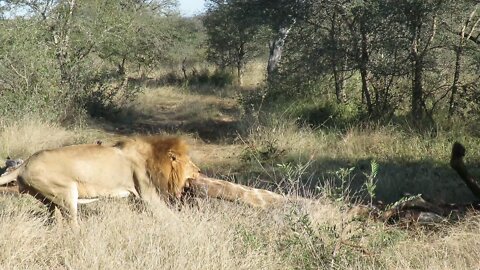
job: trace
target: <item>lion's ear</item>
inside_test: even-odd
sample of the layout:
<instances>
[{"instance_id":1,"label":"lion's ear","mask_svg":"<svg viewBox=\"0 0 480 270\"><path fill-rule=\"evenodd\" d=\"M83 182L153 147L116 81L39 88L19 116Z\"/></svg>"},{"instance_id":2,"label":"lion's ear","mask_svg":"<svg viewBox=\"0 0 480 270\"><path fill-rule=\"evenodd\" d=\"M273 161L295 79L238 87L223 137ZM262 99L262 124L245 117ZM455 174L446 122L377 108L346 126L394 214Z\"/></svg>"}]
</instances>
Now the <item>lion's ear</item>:
<instances>
[{"instance_id":1,"label":"lion's ear","mask_svg":"<svg viewBox=\"0 0 480 270\"><path fill-rule=\"evenodd\" d=\"M176 161L177 158L175 153L171 151L170 152L169 150L168 155L171 160L172 161Z\"/></svg>"}]
</instances>

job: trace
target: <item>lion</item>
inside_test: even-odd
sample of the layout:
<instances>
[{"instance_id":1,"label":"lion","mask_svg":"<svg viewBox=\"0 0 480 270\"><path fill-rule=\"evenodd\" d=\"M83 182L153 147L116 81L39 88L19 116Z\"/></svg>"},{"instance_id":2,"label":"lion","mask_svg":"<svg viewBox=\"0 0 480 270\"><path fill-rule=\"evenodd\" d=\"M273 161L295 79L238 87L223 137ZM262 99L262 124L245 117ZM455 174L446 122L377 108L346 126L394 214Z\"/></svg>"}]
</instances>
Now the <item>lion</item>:
<instances>
[{"instance_id":1,"label":"lion","mask_svg":"<svg viewBox=\"0 0 480 270\"><path fill-rule=\"evenodd\" d=\"M19 192L34 196L47 207L52 218L57 207L63 215L69 222L78 227L77 208L79 203L87 203L97 200L101 197L123 197L132 196L139 199L147 204L154 204L161 203L169 199L180 197L184 188L189 185L188 179L197 179L200 170L190 159L186 142L178 137L146 136L139 136L121 140L109 145L103 144L91 144L75 145L40 151L34 154L15 170L0 178L0 186L17 179Z\"/></svg>"}]
</instances>

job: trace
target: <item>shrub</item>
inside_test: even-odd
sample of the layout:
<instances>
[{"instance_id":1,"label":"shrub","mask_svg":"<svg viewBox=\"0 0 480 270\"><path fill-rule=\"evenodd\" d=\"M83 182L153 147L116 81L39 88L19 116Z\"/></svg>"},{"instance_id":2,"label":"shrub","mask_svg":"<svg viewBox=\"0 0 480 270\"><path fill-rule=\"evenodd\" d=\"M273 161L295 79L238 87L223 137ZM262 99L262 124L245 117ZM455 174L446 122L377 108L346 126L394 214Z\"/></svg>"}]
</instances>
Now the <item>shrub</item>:
<instances>
[{"instance_id":1,"label":"shrub","mask_svg":"<svg viewBox=\"0 0 480 270\"><path fill-rule=\"evenodd\" d=\"M329 101L319 102L320 103L303 100L295 103L290 107L289 112L291 116L299 119L310 125L343 128L359 121L365 118L365 114L357 105L352 103L340 104L336 102Z\"/></svg>"},{"instance_id":2,"label":"shrub","mask_svg":"<svg viewBox=\"0 0 480 270\"><path fill-rule=\"evenodd\" d=\"M219 71L217 70L210 76L209 80L210 84L211 84L217 87L224 87L228 85L232 85L234 80L234 77L231 73L223 71Z\"/></svg>"},{"instance_id":3,"label":"shrub","mask_svg":"<svg viewBox=\"0 0 480 270\"><path fill-rule=\"evenodd\" d=\"M120 111L121 108L130 102L133 101L141 90L139 86L128 83L128 77L121 82L115 82L113 79L105 82L99 82L88 87L81 96L78 97L80 104L86 109L90 116L95 117L103 117L112 120L114 120L116 116Z\"/></svg>"}]
</instances>

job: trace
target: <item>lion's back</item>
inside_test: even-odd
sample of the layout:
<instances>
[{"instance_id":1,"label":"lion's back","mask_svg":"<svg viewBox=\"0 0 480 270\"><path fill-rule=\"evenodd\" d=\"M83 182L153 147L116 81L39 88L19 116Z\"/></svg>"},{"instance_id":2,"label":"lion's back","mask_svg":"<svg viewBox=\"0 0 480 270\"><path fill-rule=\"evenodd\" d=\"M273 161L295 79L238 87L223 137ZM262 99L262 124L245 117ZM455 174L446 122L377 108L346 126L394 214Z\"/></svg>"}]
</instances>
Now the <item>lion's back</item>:
<instances>
[{"instance_id":1,"label":"lion's back","mask_svg":"<svg viewBox=\"0 0 480 270\"><path fill-rule=\"evenodd\" d=\"M132 169L131 162L123 156L120 150L113 147L98 145L74 145L65 147L40 151L31 156L27 161L20 175L27 183L37 181L47 182L51 185L60 185L67 184L73 181L87 185L105 185L110 186L120 184L117 182L128 182L126 184L130 184L132 175Z\"/></svg>"}]
</instances>

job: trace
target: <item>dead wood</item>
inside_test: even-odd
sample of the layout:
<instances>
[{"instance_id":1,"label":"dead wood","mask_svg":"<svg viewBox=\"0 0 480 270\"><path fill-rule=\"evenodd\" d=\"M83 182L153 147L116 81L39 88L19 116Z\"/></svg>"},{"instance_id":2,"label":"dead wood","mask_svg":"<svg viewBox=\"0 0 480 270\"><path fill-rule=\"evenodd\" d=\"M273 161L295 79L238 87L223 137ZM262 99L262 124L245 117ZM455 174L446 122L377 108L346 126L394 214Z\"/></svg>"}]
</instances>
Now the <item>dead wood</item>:
<instances>
[{"instance_id":1,"label":"dead wood","mask_svg":"<svg viewBox=\"0 0 480 270\"><path fill-rule=\"evenodd\" d=\"M469 172L466 167L463 158L466 153L466 149L461 143L455 142L452 148L451 158L450 162L450 166L458 173L461 178L476 197L480 199L480 186L476 180Z\"/></svg>"}]
</instances>

